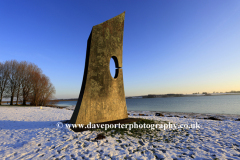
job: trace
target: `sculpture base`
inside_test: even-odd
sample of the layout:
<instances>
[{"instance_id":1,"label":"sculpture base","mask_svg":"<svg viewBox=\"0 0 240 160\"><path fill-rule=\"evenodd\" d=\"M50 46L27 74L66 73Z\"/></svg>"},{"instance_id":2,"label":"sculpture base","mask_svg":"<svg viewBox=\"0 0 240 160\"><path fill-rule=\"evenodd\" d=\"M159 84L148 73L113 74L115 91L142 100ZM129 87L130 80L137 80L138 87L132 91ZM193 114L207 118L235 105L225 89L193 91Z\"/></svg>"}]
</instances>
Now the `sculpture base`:
<instances>
[{"instance_id":1,"label":"sculpture base","mask_svg":"<svg viewBox=\"0 0 240 160\"><path fill-rule=\"evenodd\" d=\"M111 121L104 122L100 123L96 123L92 124L91 125L91 129L89 124L87 125L82 126L84 127L78 128L80 127L75 128L71 127L72 128L69 128L75 132L80 132L84 131L97 129L102 128L104 129L105 128L105 124L108 124L109 126L112 125L118 125L119 123L122 124L127 124L135 122L142 120L143 119L137 118L125 118L127 119L122 119ZM104 127L102 127L102 124L104 124ZM92 128L93 124L94 126L94 128Z\"/></svg>"}]
</instances>

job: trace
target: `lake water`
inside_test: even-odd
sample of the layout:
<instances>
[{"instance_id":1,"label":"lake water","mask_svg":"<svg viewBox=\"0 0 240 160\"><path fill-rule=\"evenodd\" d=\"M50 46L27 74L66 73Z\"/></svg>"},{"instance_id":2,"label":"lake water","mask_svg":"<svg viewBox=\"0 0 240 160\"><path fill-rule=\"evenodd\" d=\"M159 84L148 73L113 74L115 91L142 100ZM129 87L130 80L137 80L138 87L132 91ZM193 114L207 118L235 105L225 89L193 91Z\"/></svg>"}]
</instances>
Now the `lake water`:
<instances>
[{"instance_id":1,"label":"lake water","mask_svg":"<svg viewBox=\"0 0 240 160\"><path fill-rule=\"evenodd\" d=\"M223 95L221 96L208 96L186 97L179 97L157 98L146 98L126 99L127 107L128 110L135 111L157 111L178 112L183 112L204 113L209 113L230 114L236 114L240 115L240 95ZM77 101L62 101L57 104L57 105L62 106L69 106L76 105Z\"/></svg>"}]
</instances>

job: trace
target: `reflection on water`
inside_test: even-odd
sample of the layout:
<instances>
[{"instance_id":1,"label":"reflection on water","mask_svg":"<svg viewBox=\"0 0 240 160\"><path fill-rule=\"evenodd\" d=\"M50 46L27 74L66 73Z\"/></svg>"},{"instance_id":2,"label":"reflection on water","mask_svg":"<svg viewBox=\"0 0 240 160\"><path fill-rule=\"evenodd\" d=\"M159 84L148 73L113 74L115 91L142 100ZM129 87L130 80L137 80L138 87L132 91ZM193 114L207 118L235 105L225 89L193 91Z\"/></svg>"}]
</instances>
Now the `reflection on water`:
<instances>
[{"instance_id":1,"label":"reflection on water","mask_svg":"<svg viewBox=\"0 0 240 160\"><path fill-rule=\"evenodd\" d=\"M239 114L240 116L240 95L225 95L223 96L209 96L187 97L178 97L160 98L128 99L126 99L127 107L128 110L139 111L158 111L179 112L183 112L204 113L210 113L231 114ZM69 106L76 105L77 101L62 101L57 104L59 106Z\"/></svg>"},{"instance_id":2,"label":"reflection on water","mask_svg":"<svg viewBox=\"0 0 240 160\"><path fill-rule=\"evenodd\" d=\"M74 105L75 106L77 102L78 101L60 101L55 105L64 107L73 106Z\"/></svg>"}]
</instances>

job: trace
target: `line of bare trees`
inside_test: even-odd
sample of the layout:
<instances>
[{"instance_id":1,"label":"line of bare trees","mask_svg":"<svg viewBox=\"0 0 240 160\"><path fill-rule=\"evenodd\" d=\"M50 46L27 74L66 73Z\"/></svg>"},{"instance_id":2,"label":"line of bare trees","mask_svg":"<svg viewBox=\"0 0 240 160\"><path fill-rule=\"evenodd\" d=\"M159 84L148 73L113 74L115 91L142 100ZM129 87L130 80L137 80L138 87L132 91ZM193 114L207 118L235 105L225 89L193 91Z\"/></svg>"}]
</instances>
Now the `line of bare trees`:
<instances>
[{"instance_id":1,"label":"line of bare trees","mask_svg":"<svg viewBox=\"0 0 240 160\"><path fill-rule=\"evenodd\" d=\"M30 102L30 105L38 106L47 105L49 102L53 97L55 93L55 88L52 84L47 76L43 74L41 69L36 65L35 64L24 61L18 62L16 60L12 60L10 61L6 61L3 63L0 62L0 106L2 103L2 99L5 98L11 98L10 103L10 105L13 105L13 101L15 97L16 102L16 106L21 100L23 105L26 105L27 102Z\"/></svg>"}]
</instances>

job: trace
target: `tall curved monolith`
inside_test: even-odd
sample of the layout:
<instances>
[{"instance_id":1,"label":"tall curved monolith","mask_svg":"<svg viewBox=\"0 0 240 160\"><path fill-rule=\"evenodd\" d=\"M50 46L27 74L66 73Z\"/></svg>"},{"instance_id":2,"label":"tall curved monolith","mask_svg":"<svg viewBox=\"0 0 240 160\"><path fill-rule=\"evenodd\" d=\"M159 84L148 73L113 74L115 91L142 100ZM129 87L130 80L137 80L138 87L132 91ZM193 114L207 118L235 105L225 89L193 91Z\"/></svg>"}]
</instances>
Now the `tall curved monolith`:
<instances>
[{"instance_id":1,"label":"tall curved monolith","mask_svg":"<svg viewBox=\"0 0 240 160\"><path fill-rule=\"evenodd\" d=\"M128 118L126 102L124 90L122 64L123 35L125 12L113 18L93 27L87 42L87 47L85 67L81 90L76 107L70 120L70 123L75 124L81 124L98 123ZM111 57L114 60L116 69L115 73L115 77L112 77L110 71L109 67Z\"/></svg>"}]
</instances>

